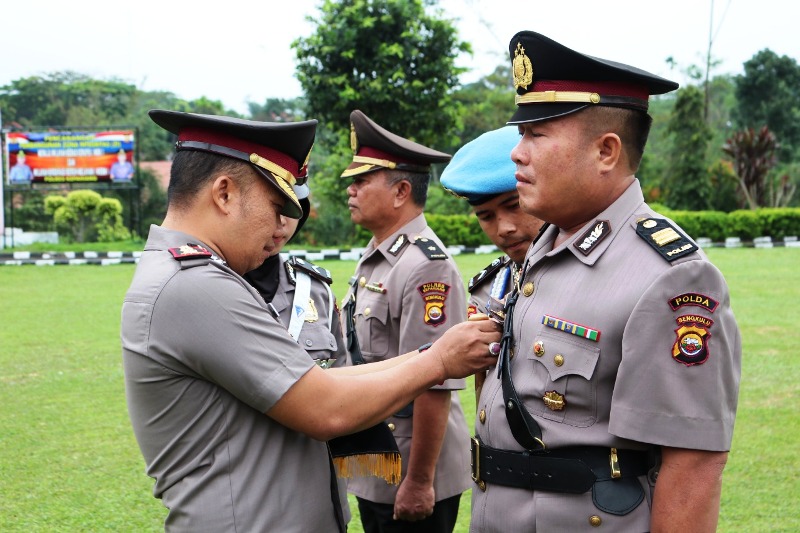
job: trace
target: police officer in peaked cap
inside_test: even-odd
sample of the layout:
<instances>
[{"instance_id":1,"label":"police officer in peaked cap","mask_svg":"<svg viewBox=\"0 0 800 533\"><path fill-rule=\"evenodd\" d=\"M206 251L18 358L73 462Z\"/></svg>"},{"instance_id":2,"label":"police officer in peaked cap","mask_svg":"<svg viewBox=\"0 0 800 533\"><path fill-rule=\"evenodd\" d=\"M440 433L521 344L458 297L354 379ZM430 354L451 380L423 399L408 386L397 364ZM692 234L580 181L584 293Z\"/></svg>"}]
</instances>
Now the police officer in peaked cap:
<instances>
[{"instance_id":1,"label":"police officer in peaked cap","mask_svg":"<svg viewBox=\"0 0 800 533\"><path fill-rule=\"evenodd\" d=\"M466 307L463 283L456 265L442 242L428 226L423 213L432 164L447 162L450 156L404 138L383 128L358 109L351 113L351 143L354 153L352 162L341 176L347 179L348 204L352 221L370 231L373 236L357 266L343 307L350 359L354 363L392 360L400 354L427 345L464 320ZM465 380L447 380L437 385L386 419L393 433L402 457L402 478L398 488L373 477L349 480L347 490L357 497L362 523L367 533L391 531L450 532L455 526L461 493L469 488L468 429L456 391L465 387Z\"/></svg>"},{"instance_id":2,"label":"police officer in peaked cap","mask_svg":"<svg viewBox=\"0 0 800 533\"><path fill-rule=\"evenodd\" d=\"M517 126L521 139L511 152L522 210L549 223L528 251L520 278L504 307L505 333L497 366L492 368L480 394L473 451L472 532L542 531L715 531L719 511L722 473L731 444L741 365L741 341L725 280L691 238L672 221L653 211L645 202L636 174L652 119L647 114L649 96L676 90L677 84L631 66L579 53L538 33L523 30L509 44L517 109L508 123Z\"/></svg>"},{"instance_id":3,"label":"police officer in peaked cap","mask_svg":"<svg viewBox=\"0 0 800 533\"><path fill-rule=\"evenodd\" d=\"M325 441L375 424L443 379L464 377L494 361L487 345L500 337L490 320L459 325L420 356L415 349L391 367L364 365L354 377L352 369L334 368L323 371L292 337L260 294L241 276L263 263L286 233L279 222L281 214L298 219L303 212L294 187L302 187L317 121L275 124L215 116L155 110L149 114L157 124L178 136L168 192L167 214L161 226L153 225L122 307L121 335L127 404L133 429L149 474L155 481L153 493L169 509L164 528L169 531L345 531L345 526L334 471ZM334 416L318 406L320 398L340 407ZM276 498L277 493L303 497Z\"/></svg>"}]
</instances>

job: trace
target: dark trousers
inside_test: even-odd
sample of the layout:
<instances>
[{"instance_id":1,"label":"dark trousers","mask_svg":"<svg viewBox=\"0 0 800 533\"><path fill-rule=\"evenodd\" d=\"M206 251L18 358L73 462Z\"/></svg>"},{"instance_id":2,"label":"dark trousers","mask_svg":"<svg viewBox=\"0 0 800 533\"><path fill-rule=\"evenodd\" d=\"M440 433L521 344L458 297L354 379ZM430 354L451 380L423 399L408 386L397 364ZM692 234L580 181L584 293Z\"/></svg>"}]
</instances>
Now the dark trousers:
<instances>
[{"instance_id":1,"label":"dark trousers","mask_svg":"<svg viewBox=\"0 0 800 533\"><path fill-rule=\"evenodd\" d=\"M432 515L423 520L415 521L393 520L393 513L394 506L390 504L375 503L361 498L357 498L361 520L365 533L452 533L456 523L461 494L436 502Z\"/></svg>"}]
</instances>

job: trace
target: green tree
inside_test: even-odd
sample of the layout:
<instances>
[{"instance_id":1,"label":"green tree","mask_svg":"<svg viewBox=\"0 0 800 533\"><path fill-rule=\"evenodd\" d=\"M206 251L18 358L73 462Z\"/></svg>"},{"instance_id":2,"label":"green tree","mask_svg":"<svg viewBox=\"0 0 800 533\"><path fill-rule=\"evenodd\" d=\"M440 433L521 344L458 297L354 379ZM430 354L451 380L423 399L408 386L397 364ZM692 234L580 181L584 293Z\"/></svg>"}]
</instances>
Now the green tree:
<instances>
[{"instance_id":1,"label":"green tree","mask_svg":"<svg viewBox=\"0 0 800 533\"><path fill-rule=\"evenodd\" d=\"M130 239L130 234L123 224L122 217L122 207L120 201L114 198L104 198L98 193L92 190L75 190L65 196L57 195L52 195L45 198L45 212L52 215L57 229L63 234L69 234L75 242L89 242L95 240L106 241L117 241Z\"/></svg>"},{"instance_id":2,"label":"green tree","mask_svg":"<svg viewBox=\"0 0 800 533\"><path fill-rule=\"evenodd\" d=\"M762 207L767 207L771 206L769 198L770 185L768 180L769 172L776 165L777 140L767 126L763 126L757 133L753 128L735 132L723 147L724 152L733 159L734 170L739 180L739 192L743 197L747 206L752 210Z\"/></svg>"},{"instance_id":3,"label":"green tree","mask_svg":"<svg viewBox=\"0 0 800 533\"><path fill-rule=\"evenodd\" d=\"M490 74L473 83L465 85L454 94L454 98L460 105L462 129L460 133L459 147L484 133L504 126L509 119L516 110L510 65L499 65L491 74Z\"/></svg>"},{"instance_id":4,"label":"green tree","mask_svg":"<svg viewBox=\"0 0 800 533\"><path fill-rule=\"evenodd\" d=\"M56 72L42 77L36 76L15 80L8 85L0 88L0 105L4 112L4 120L17 122L24 128L35 126L66 126L85 127L115 125L125 122L136 95L136 90L134 86L118 80L105 81L95 80L87 76L72 72Z\"/></svg>"},{"instance_id":5,"label":"green tree","mask_svg":"<svg viewBox=\"0 0 800 533\"><path fill-rule=\"evenodd\" d=\"M704 210L710 208L711 184L706 162L706 153L711 134L704 120L704 93L696 86L691 85L682 89L678 93L673 113L667 128L672 140L672 146L669 156L669 165L666 175L667 190L664 201L671 209L694 210Z\"/></svg>"},{"instance_id":6,"label":"green tree","mask_svg":"<svg viewBox=\"0 0 800 533\"><path fill-rule=\"evenodd\" d=\"M800 67L795 59L785 56L779 56L767 48L756 54L744 64L744 74L736 77L736 95L738 103L734 113L737 130L748 129L760 130L763 126L767 126L781 144L781 149L777 152L778 161L787 163L797 159L800 152L800 78Z\"/></svg>"},{"instance_id":7,"label":"green tree","mask_svg":"<svg viewBox=\"0 0 800 533\"><path fill-rule=\"evenodd\" d=\"M307 106L304 98L299 97L294 99L271 98L267 98L263 106L253 102L248 102L248 108L251 120L256 120L274 122L290 122L303 120L306 115L305 110Z\"/></svg>"},{"instance_id":8,"label":"green tree","mask_svg":"<svg viewBox=\"0 0 800 533\"><path fill-rule=\"evenodd\" d=\"M451 94L463 69L455 67L455 59L462 52L470 51L469 45L458 40L457 31L452 21L441 18L441 10L431 15L425 10L435 4L430 0L325 0L320 7L319 19L309 18L317 26L313 35L292 42L298 59L297 74L308 103L309 115L331 124L332 128L346 129L351 111L357 107L389 130L427 145L442 147L452 137L458 113Z\"/></svg>"},{"instance_id":9,"label":"green tree","mask_svg":"<svg viewBox=\"0 0 800 533\"><path fill-rule=\"evenodd\" d=\"M335 235L318 235L320 240L339 243L356 241L357 237L346 210L346 182L338 177L350 161L349 116L353 109L360 109L384 127L402 136L445 151L458 144L459 105L452 95L462 69L455 67L455 59L462 52L470 50L468 43L459 41L452 21L443 19L431 0L323 0L317 18L308 17L317 27L310 36L296 40L292 45L297 56L297 75L305 94L308 116L320 119L311 172L312 199L320 216L309 221L309 228L335 228Z\"/></svg>"}]
</instances>

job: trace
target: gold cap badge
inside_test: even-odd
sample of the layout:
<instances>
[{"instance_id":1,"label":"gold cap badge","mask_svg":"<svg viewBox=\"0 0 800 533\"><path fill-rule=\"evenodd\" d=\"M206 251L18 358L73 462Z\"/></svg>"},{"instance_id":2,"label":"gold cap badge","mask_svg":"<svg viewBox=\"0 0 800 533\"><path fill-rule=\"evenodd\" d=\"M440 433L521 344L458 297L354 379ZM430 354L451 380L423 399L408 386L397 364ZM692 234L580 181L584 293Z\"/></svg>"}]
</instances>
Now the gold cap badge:
<instances>
[{"instance_id":1,"label":"gold cap badge","mask_svg":"<svg viewBox=\"0 0 800 533\"><path fill-rule=\"evenodd\" d=\"M525 54L525 50L521 43L518 43L514 53L515 55L512 66L513 66L513 79L515 88L522 88L526 90L533 80L533 73L531 61Z\"/></svg>"}]
</instances>

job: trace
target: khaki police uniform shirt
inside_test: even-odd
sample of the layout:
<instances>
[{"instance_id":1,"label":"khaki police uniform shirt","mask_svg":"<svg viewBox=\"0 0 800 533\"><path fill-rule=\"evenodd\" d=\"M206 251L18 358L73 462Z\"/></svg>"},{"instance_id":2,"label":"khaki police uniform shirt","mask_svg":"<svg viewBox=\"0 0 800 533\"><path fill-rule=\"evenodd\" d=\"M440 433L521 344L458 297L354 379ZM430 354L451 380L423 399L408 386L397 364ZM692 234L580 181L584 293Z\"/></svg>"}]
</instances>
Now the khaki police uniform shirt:
<instances>
[{"instance_id":1,"label":"khaki police uniform shirt","mask_svg":"<svg viewBox=\"0 0 800 533\"><path fill-rule=\"evenodd\" d=\"M512 379L521 401L542 428L542 439L548 448L585 445L645 450L659 445L700 450L723 451L730 449L737 401L741 359L741 338L731 309L728 288L719 270L699 250L670 263L635 232L638 219L660 218L645 203L637 180L618 200L566 243L552 249L558 230L552 226L528 252L527 268L520 281L521 293L513 315L513 340ZM607 514L594 507L591 492L575 495L536 491L487 484L485 492L473 485L471 532L543 531L594 531L589 518L598 517L602 528L611 531L648 531L651 492L643 475L646 500L624 517ZM475 431L487 446L514 451L522 449L511 433L504 409L501 381L493 367L482 389ZM690 366L680 361L681 343L698 341L704 352ZM554 324L574 323L599 332L597 340L568 332L571 328L548 327L542 321ZM551 410L542 398L552 390L566 401L563 410Z\"/></svg>"},{"instance_id":2,"label":"khaki police uniform shirt","mask_svg":"<svg viewBox=\"0 0 800 533\"><path fill-rule=\"evenodd\" d=\"M299 333L297 342L320 367L327 368L343 366L347 364L347 352L343 338L339 310L335 303L329 296L329 285L324 281L309 274L311 284L309 298L311 302L306 304L306 315ZM292 261L281 258L279 269L279 277L278 288L271 302L272 306L278 313L285 327L289 326L292 316L296 311L294 304L296 284L297 269L291 266ZM345 523L349 523L351 516L347 494L347 479L337 478L339 495ZM302 259L295 258L300 264L313 268L313 264Z\"/></svg>"},{"instance_id":3,"label":"khaki police uniform shirt","mask_svg":"<svg viewBox=\"0 0 800 533\"><path fill-rule=\"evenodd\" d=\"M326 445L275 422L264 414L315 364L268 311L262 298L245 280L219 261L206 258L175 260L168 249L194 243L205 246L190 235L153 226L122 308L121 336L128 408L134 432L145 460L147 474L155 479L154 494L170 510L164 526L168 531L337 531L330 491L330 464Z\"/></svg>"},{"instance_id":4,"label":"khaki police uniform shirt","mask_svg":"<svg viewBox=\"0 0 800 533\"><path fill-rule=\"evenodd\" d=\"M367 363L392 358L417 349L422 345L434 341L453 325L465 320L466 305L462 279L453 258L429 259L414 241L434 243L442 253L446 249L427 224L423 215L419 215L377 246L371 241L356 268L355 283L348 294L356 290L355 326L363 357ZM434 488L437 501L457 495L469 488L469 433L456 390L465 388L465 380L448 380L433 389L452 390L451 406L446 433L435 471ZM348 480L348 491L364 499L378 503L393 504L398 487L373 477ZM401 418L395 416L388 419L402 456L402 476L406 475L411 444L413 417ZM368 285L374 288L382 287L386 293L368 289Z\"/></svg>"}]
</instances>

